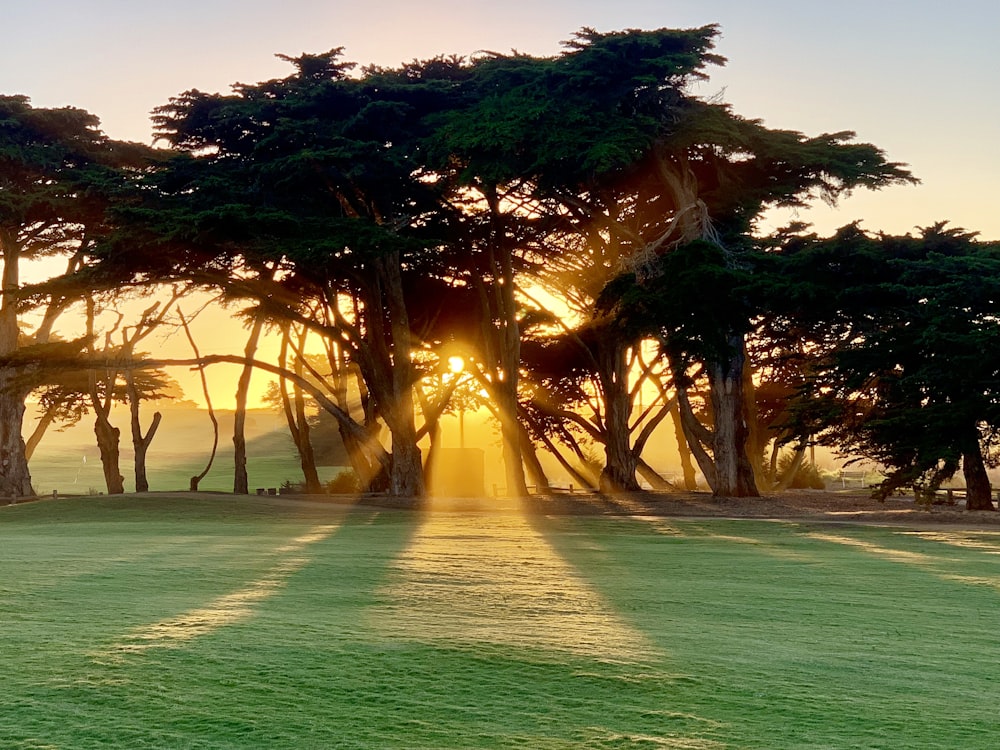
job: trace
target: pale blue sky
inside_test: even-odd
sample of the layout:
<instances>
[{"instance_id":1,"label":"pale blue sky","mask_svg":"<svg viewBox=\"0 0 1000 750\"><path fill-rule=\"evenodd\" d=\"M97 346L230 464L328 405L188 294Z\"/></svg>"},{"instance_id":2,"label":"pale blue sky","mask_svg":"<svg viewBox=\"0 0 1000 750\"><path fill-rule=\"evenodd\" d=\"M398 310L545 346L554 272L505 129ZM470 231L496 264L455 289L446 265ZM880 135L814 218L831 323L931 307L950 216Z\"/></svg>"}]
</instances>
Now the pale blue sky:
<instances>
[{"instance_id":1,"label":"pale blue sky","mask_svg":"<svg viewBox=\"0 0 1000 750\"><path fill-rule=\"evenodd\" d=\"M822 207L801 215L824 231L861 217L869 228L901 233L943 218L1000 240L1000 85L1000 3L995 0L881 0L828 2L777 0L512 0L486 2L374 0L364 3L327 0L173 0L167 4L145 0L4 0L5 43L0 46L0 92L29 94L38 107L74 104L98 114L111 137L150 141L149 111L185 89L224 90L235 81L253 82L287 74L288 67L273 56L345 46L349 60L387 64L443 53L517 49L534 54L553 54L578 27L593 26L603 31L625 28L687 27L719 22L723 32L718 51L730 60L703 89L707 95L721 90L739 113L810 134L849 129L886 150L891 159L908 163L924 184L854 196L835 211Z\"/></svg>"}]
</instances>

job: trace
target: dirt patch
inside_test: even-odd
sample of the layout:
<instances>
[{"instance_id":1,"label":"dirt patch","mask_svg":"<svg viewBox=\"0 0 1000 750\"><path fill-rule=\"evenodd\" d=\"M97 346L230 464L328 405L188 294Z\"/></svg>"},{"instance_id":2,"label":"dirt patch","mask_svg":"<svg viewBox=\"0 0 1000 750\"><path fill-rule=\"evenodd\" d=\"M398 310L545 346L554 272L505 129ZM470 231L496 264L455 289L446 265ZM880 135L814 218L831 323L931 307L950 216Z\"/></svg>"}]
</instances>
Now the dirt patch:
<instances>
[{"instance_id":1,"label":"dirt patch","mask_svg":"<svg viewBox=\"0 0 1000 750\"><path fill-rule=\"evenodd\" d=\"M647 492L624 495L572 494L535 495L521 500L500 497L411 499L372 495L294 495L241 497L226 493L153 492L126 495L122 498L154 498L179 497L235 503L250 502L262 507L272 506L277 513L290 506L351 505L431 512L503 512L543 515L691 517L746 519L770 519L925 526L951 525L969 527L1000 526L1000 512L966 511L962 505L917 505L911 497L890 498L883 502L872 499L866 490L830 491L793 490L757 498L717 498L706 492Z\"/></svg>"},{"instance_id":2,"label":"dirt patch","mask_svg":"<svg viewBox=\"0 0 1000 750\"><path fill-rule=\"evenodd\" d=\"M966 511L962 505L917 505L911 497L890 498L884 501L873 500L866 492L806 491L790 491L758 498L716 498L707 493L641 493L624 496L571 496L535 497L526 502L536 512L552 514L643 515L653 516L823 520L858 523L898 523L910 525L923 524L1000 525L1000 513L985 511Z\"/></svg>"}]
</instances>

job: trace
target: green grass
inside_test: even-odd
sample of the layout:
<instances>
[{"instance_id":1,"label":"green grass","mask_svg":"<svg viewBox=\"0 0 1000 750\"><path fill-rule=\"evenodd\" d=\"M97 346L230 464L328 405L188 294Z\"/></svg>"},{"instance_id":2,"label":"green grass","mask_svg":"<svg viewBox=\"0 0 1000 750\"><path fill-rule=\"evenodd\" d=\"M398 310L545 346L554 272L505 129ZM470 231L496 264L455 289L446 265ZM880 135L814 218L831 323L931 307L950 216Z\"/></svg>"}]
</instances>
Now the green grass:
<instances>
[{"instance_id":1,"label":"green grass","mask_svg":"<svg viewBox=\"0 0 1000 750\"><path fill-rule=\"evenodd\" d=\"M901 529L758 522L584 518L523 518L501 514L426 514L251 499L141 499L127 497L52 501L0 508L0 646L3 656L0 748L993 748L1000 745L997 723L1000 595L1000 534L981 531L918 535Z\"/></svg>"}]
</instances>

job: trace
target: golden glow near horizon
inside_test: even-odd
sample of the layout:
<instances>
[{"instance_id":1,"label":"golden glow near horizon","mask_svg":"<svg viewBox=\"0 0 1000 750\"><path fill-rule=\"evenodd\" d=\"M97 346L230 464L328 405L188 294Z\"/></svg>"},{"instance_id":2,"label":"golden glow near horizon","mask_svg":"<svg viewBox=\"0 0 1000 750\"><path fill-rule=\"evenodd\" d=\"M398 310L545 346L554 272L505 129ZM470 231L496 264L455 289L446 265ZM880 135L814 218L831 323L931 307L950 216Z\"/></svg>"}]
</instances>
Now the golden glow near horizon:
<instances>
[{"instance_id":1,"label":"golden glow near horizon","mask_svg":"<svg viewBox=\"0 0 1000 750\"><path fill-rule=\"evenodd\" d=\"M459 356L450 356L448 359L448 367L451 373L457 374L462 372L465 367L465 362L463 358Z\"/></svg>"},{"instance_id":2,"label":"golden glow near horizon","mask_svg":"<svg viewBox=\"0 0 1000 750\"><path fill-rule=\"evenodd\" d=\"M608 661L635 662L661 656L642 633L618 616L607 601L563 559L526 518L518 514L490 515L430 512L394 565L394 575L379 593L387 602L371 612L371 627L383 636L458 647L472 647L491 644L544 653L553 651Z\"/></svg>"}]
</instances>

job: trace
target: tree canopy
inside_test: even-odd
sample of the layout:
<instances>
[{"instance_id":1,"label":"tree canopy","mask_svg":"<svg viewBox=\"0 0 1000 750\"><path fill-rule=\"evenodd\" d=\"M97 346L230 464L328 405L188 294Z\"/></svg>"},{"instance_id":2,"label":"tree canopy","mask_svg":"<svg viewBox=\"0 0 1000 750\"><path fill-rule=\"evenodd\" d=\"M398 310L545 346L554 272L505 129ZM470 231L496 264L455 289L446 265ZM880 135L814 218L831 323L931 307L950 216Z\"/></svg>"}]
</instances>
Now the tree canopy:
<instances>
[{"instance_id":1,"label":"tree canopy","mask_svg":"<svg viewBox=\"0 0 1000 750\"><path fill-rule=\"evenodd\" d=\"M938 223L917 236L885 237L850 227L827 239L792 230L762 238L756 224L763 211L915 182L907 168L847 130L810 136L743 117L722 101L699 96L694 85L726 61L714 52L718 27L577 33L556 56L485 52L469 58L446 55L393 67L357 67L338 49L283 58L293 69L291 75L214 94L189 89L153 112L157 136L169 147L159 154L106 139L92 116L77 110L33 110L25 97L0 98L0 222L6 268L20 252L65 252L87 257L63 277L33 291L33 299L68 300L69 290L177 283L213 288L251 322L243 373L247 379L259 336L268 328L285 337L277 370L294 389L282 402L312 486L317 486L302 399L307 392L335 419L354 469L367 489L414 496L424 492L424 448L454 394L439 381L448 355L460 349L499 426L509 494L527 493L527 477L548 485L535 449L547 451L578 479L593 445L603 448L602 491L637 491L637 472L656 486L669 486L642 454L668 416L675 424L679 450L696 461L707 484L719 496L754 496L775 482L763 453L771 445L773 468L782 445L820 441L877 461L889 471L885 492L905 482L935 486L963 465L967 482L983 482L996 426L993 361L977 355L993 350L996 247ZM16 349L10 324L4 356Z\"/></svg>"}]
</instances>

